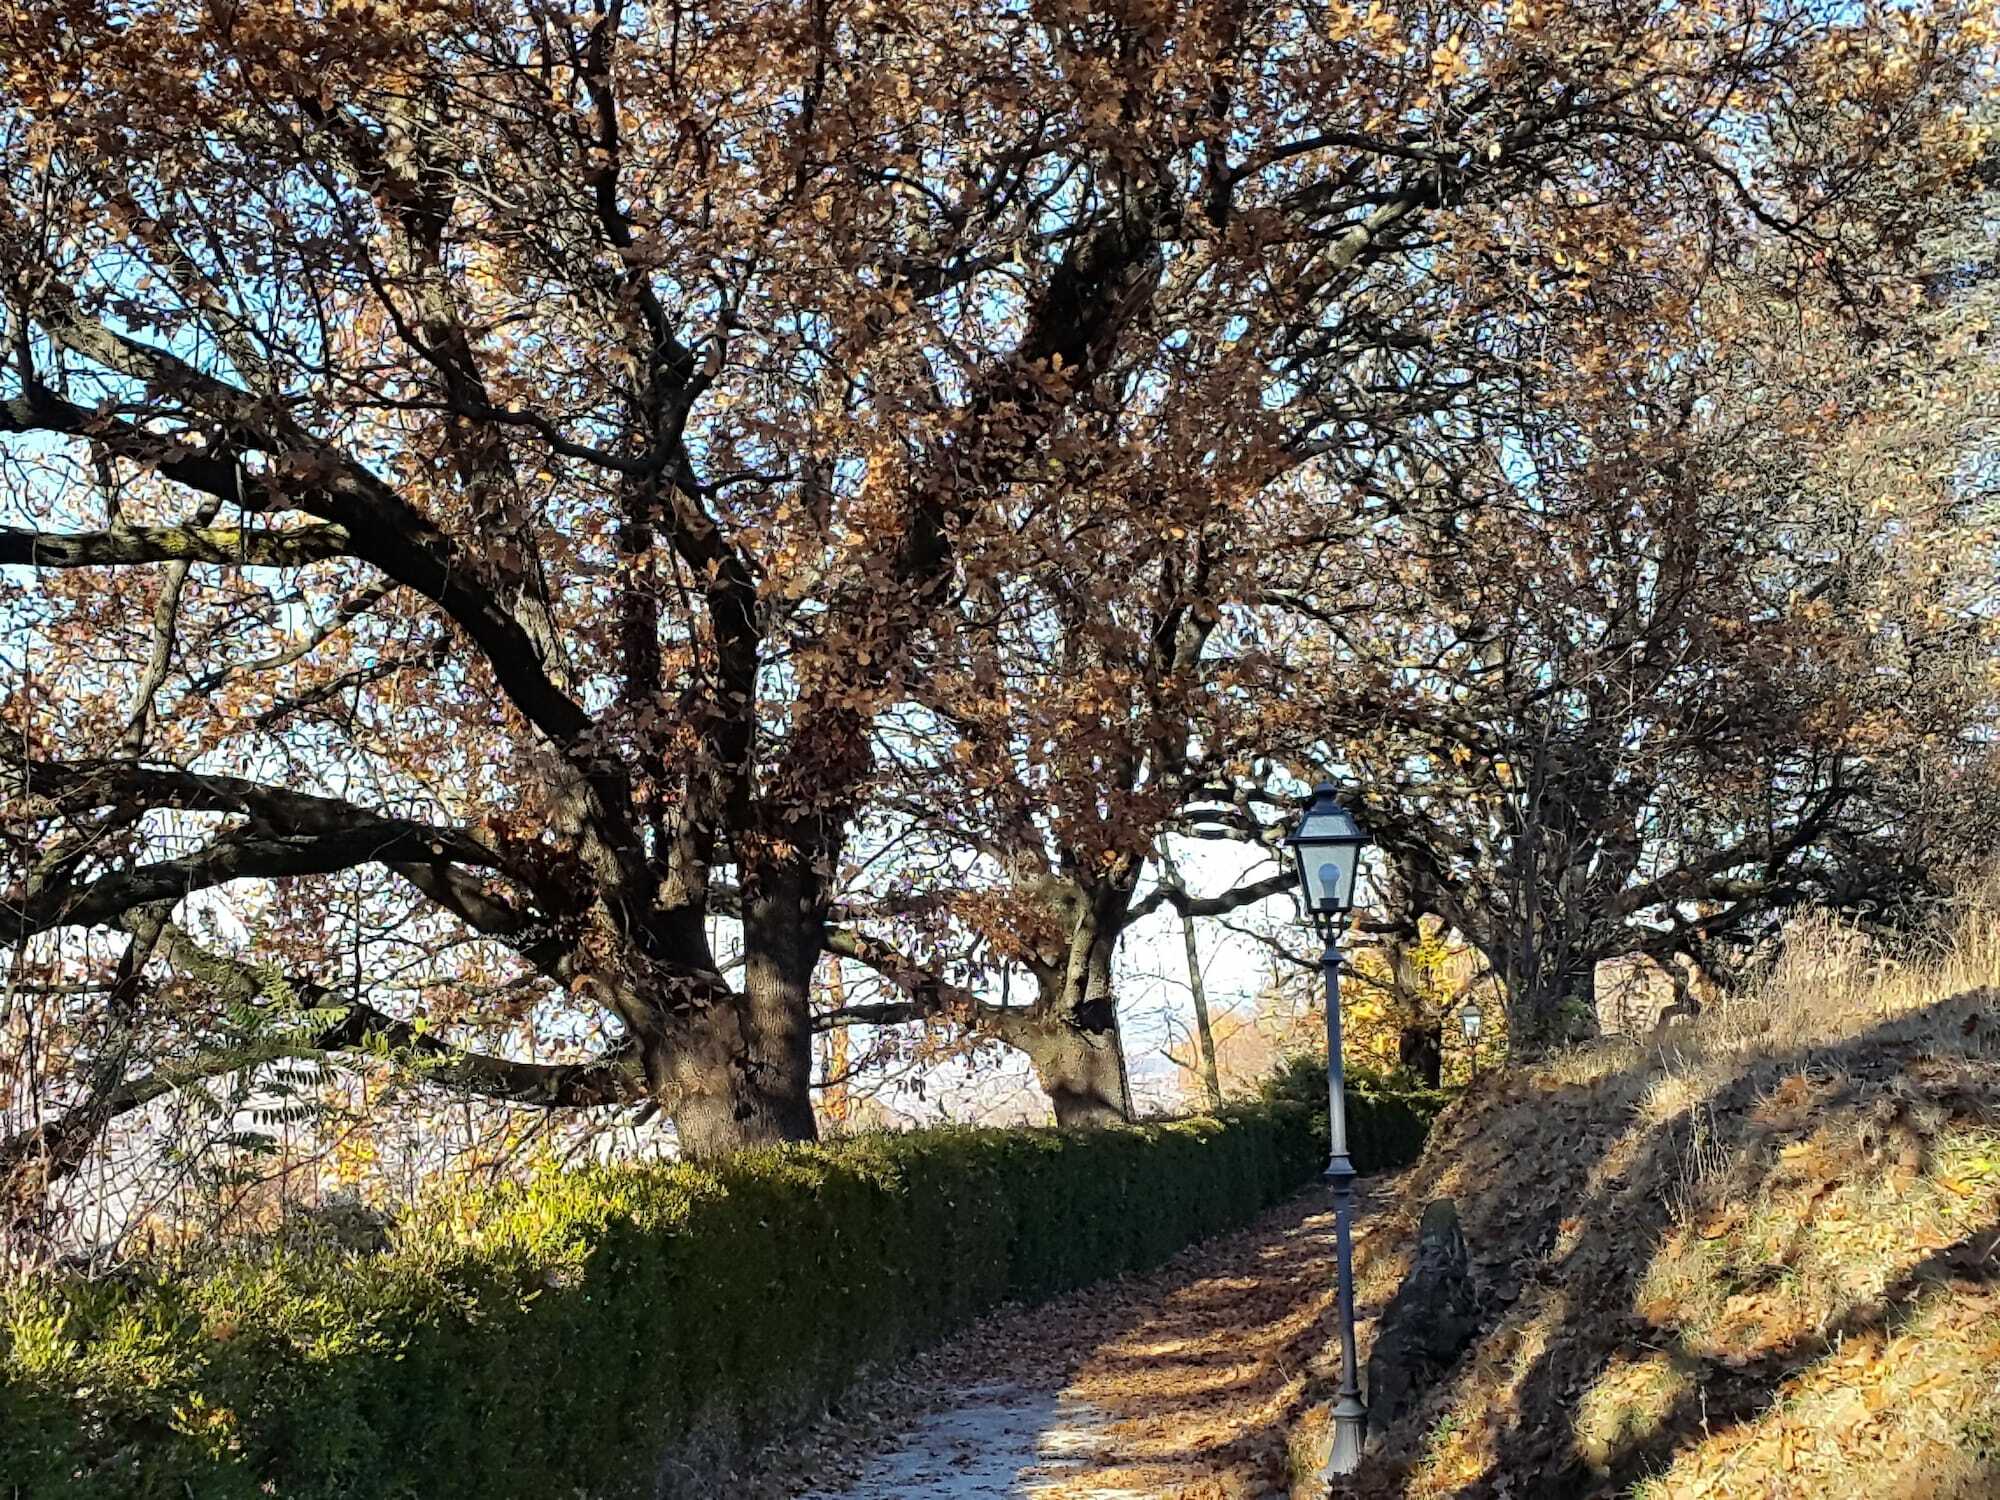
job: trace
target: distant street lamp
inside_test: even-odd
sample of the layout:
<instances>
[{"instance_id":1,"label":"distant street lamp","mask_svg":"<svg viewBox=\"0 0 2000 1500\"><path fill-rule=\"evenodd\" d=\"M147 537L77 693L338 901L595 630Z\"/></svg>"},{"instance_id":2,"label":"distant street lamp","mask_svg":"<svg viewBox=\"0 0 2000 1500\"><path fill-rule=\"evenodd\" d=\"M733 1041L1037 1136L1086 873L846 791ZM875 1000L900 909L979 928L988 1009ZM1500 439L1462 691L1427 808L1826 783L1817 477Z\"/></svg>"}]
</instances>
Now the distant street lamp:
<instances>
[{"instance_id":1,"label":"distant street lamp","mask_svg":"<svg viewBox=\"0 0 2000 1500\"><path fill-rule=\"evenodd\" d=\"M1284 842L1296 855L1303 904L1325 944L1322 959L1326 997L1331 1155L1326 1174L1334 1195L1343 1368L1334 1411L1334 1442L1322 1478L1329 1482L1354 1472L1360 1463L1367 1416L1358 1383L1351 1243L1352 1194L1356 1172L1350 1160L1346 1126L1339 989L1340 954L1338 944L1343 917L1353 908L1360 853L1370 840L1360 825L1337 801L1331 784L1318 784L1296 830Z\"/></svg>"},{"instance_id":2,"label":"distant street lamp","mask_svg":"<svg viewBox=\"0 0 2000 1500\"><path fill-rule=\"evenodd\" d=\"M1461 1010L1459 1018L1468 1051L1470 1072L1476 1079L1478 1054L1477 1047L1483 1023L1483 1016L1476 1003L1469 1003Z\"/></svg>"}]
</instances>

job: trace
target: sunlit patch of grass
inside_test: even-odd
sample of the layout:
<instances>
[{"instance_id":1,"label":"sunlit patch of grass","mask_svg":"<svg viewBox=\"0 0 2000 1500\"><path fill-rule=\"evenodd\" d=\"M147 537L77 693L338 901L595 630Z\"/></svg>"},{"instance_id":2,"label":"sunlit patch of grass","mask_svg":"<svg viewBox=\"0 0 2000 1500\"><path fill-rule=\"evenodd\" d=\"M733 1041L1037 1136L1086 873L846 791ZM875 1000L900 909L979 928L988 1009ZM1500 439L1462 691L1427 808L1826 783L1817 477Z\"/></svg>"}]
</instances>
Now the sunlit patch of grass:
<instances>
[{"instance_id":1,"label":"sunlit patch of grass","mask_svg":"<svg viewBox=\"0 0 2000 1500\"><path fill-rule=\"evenodd\" d=\"M1940 1137L1930 1155L1929 1180L1958 1201L1954 1218L1962 1223L1978 1215L1978 1205L2000 1195L2000 1134L1987 1130L1952 1130Z\"/></svg>"},{"instance_id":2,"label":"sunlit patch of grass","mask_svg":"<svg viewBox=\"0 0 2000 1500\"><path fill-rule=\"evenodd\" d=\"M1962 1286L1940 1286L1913 1305L1878 1310L1905 1319L1886 1337L1874 1332L1842 1340L1787 1381L1764 1412L1681 1452L1667 1471L1634 1495L1750 1494L1797 1498L1827 1495L1974 1497L1992 1493L1993 1434L2000 1419L2000 1388L1993 1376L2000 1354L2000 1299Z\"/></svg>"},{"instance_id":3,"label":"sunlit patch of grass","mask_svg":"<svg viewBox=\"0 0 2000 1500\"><path fill-rule=\"evenodd\" d=\"M1963 1239L1987 1222L2000 1181L2000 1139L1982 1129L1945 1131L1929 1142L1927 1167L1920 1171L1898 1157L1870 1157L1847 1120L1837 1120L1779 1149L1762 1185L1753 1193L1734 1197L1726 1189L1695 1203L1657 1245L1637 1290L1633 1310L1657 1325L1672 1329L1683 1351L1711 1359L1755 1357L1825 1333L1881 1296L1928 1256Z\"/></svg>"},{"instance_id":4,"label":"sunlit patch of grass","mask_svg":"<svg viewBox=\"0 0 2000 1500\"><path fill-rule=\"evenodd\" d=\"M1693 1385L1687 1361L1661 1352L1633 1356L1619 1354L1581 1399L1575 1416L1575 1440L1578 1452L1594 1471L1603 1473L1627 1451L1655 1436Z\"/></svg>"},{"instance_id":5,"label":"sunlit patch of grass","mask_svg":"<svg viewBox=\"0 0 2000 1500\"><path fill-rule=\"evenodd\" d=\"M1718 1322L1727 1293L1717 1272L1722 1250L1689 1229L1672 1232L1651 1259L1637 1289L1633 1311L1650 1322L1673 1327L1683 1345L1698 1348L1712 1342L1709 1335Z\"/></svg>"},{"instance_id":6,"label":"sunlit patch of grass","mask_svg":"<svg viewBox=\"0 0 2000 1500\"><path fill-rule=\"evenodd\" d=\"M1436 1465L1443 1454L1464 1431L1466 1424L1464 1414L1455 1408L1440 1415L1425 1435L1420 1462L1427 1467Z\"/></svg>"},{"instance_id":7,"label":"sunlit patch of grass","mask_svg":"<svg viewBox=\"0 0 2000 1500\"><path fill-rule=\"evenodd\" d=\"M1677 1050L1662 1057L1660 1070L1648 1078L1640 1107L1641 1122L1650 1125L1660 1124L1688 1114L1706 1097L1710 1086L1688 1063L1685 1057Z\"/></svg>"},{"instance_id":8,"label":"sunlit patch of grass","mask_svg":"<svg viewBox=\"0 0 2000 1500\"><path fill-rule=\"evenodd\" d=\"M1518 1406L1524 1383L1531 1379L1571 1313L1570 1303L1562 1292L1547 1292L1523 1301L1474 1351L1474 1364L1465 1381L1465 1397L1435 1415L1420 1445L1414 1482L1406 1492L1413 1497L1448 1496L1484 1474L1495 1461L1496 1425Z\"/></svg>"},{"instance_id":9,"label":"sunlit patch of grass","mask_svg":"<svg viewBox=\"0 0 2000 1500\"><path fill-rule=\"evenodd\" d=\"M1606 1037L1564 1047L1552 1053L1537 1065L1534 1071L1535 1080L1547 1086L1592 1087L1630 1071L1635 1061L1634 1045L1630 1040L1620 1037Z\"/></svg>"}]
</instances>

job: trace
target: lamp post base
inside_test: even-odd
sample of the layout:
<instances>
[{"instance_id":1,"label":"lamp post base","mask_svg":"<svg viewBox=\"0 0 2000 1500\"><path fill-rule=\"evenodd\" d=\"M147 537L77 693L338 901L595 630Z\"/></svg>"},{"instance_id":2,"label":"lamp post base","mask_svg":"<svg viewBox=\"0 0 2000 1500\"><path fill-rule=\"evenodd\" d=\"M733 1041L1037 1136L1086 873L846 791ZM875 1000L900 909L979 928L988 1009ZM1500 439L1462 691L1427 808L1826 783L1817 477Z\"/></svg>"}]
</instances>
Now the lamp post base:
<instances>
[{"instance_id":1,"label":"lamp post base","mask_svg":"<svg viewBox=\"0 0 2000 1500\"><path fill-rule=\"evenodd\" d=\"M1333 1191L1336 1224L1337 1294L1342 1352L1341 1380L1333 1409L1333 1440L1329 1457L1320 1477L1327 1485L1329 1495L1339 1494L1339 1479L1354 1473L1360 1466L1367 1425L1367 1408L1361 1397L1355 1330L1351 1238L1353 1186L1356 1174L1345 1152L1335 1156L1326 1174Z\"/></svg>"},{"instance_id":2,"label":"lamp post base","mask_svg":"<svg viewBox=\"0 0 2000 1500\"><path fill-rule=\"evenodd\" d=\"M1331 1451L1320 1476L1327 1485L1330 1494L1337 1493L1337 1481L1357 1471L1360 1464L1365 1437L1366 1411L1356 1396L1344 1395L1336 1403L1333 1414L1333 1439Z\"/></svg>"}]
</instances>

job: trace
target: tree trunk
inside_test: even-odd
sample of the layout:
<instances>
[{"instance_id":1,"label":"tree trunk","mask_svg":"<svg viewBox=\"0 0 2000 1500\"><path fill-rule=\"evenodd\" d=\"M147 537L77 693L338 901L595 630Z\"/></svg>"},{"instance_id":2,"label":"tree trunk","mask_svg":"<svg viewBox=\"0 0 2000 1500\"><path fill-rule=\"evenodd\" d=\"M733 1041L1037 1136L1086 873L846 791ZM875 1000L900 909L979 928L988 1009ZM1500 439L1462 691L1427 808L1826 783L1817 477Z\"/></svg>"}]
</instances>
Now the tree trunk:
<instances>
[{"instance_id":1,"label":"tree trunk","mask_svg":"<svg viewBox=\"0 0 2000 1500\"><path fill-rule=\"evenodd\" d=\"M1196 1037L1205 1098L1210 1109L1219 1109L1223 1101L1214 1038L1200 961L1193 917L1183 911L1181 918L1190 989L1196 1025Z\"/></svg>"},{"instance_id":2,"label":"tree trunk","mask_svg":"<svg viewBox=\"0 0 2000 1500\"><path fill-rule=\"evenodd\" d=\"M822 945L815 894L807 880L790 867L756 871L747 883L742 914L746 959L742 989L731 1000L703 1006L646 1057L648 1080L676 1127L683 1157L708 1160L741 1149L819 1138L811 1099L812 1053L810 986Z\"/></svg>"},{"instance_id":3,"label":"tree trunk","mask_svg":"<svg viewBox=\"0 0 2000 1500\"><path fill-rule=\"evenodd\" d=\"M845 1025L834 1026L828 1035L825 1082L822 1091L821 1109L828 1123L837 1131L844 1129L849 1122L851 1110L851 1094L848 1077L851 1041L850 1028ZM836 1013L844 1010L846 1002L844 979L840 961L836 958L828 965L827 996L829 1008Z\"/></svg>"},{"instance_id":4,"label":"tree trunk","mask_svg":"<svg viewBox=\"0 0 2000 1500\"><path fill-rule=\"evenodd\" d=\"M671 1113L683 1159L709 1162L737 1151L807 1139L776 1103L759 1095L739 1069L728 1067L704 1074L698 1088L682 1088Z\"/></svg>"},{"instance_id":5,"label":"tree trunk","mask_svg":"<svg viewBox=\"0 0 2000 1500\"><path fill-rule=\"evenodd\" d=\"M1402 1026L1399 1033L1398 1052L1400 1066L1433 1090L1441 1086L1443 1054L1441 1024L1433 1021Z\"/></svg>"},{"instance_id":6,"label":"tree trunk","mask_svg":"<svg viewBox=\"0 0 2000 1500\"><path fill-rule=\"evenodd\" d=\"M1058 1125L1065 1127L1101 1127L1128 1122L1130 1115L1129 1093L1115 1008L1108 1004L1086 1006L1074 1019L1021 1017L1020 1023L1008 1027L1004 1039L1030 1056L1040 1084L1049 1099Z\"/></svg>"},{"instance_id":7,"label":"tree trunk","mask_svg":"<svg viewBox=\"0 0 2000 1500\"><path fill-rule=\"evenodd\" d=\"M1195 919L1184 905L1179 912L1195 1026L1198 1064L1206 1102L1210 1109L1220 1109L1222 1098L1215 1044L1198 946ZM1165 879L1185 896L1187 888L1166 841L1162 840L1159 854Z\"/></svg>"},{"instance_id":8,"label":"tree trunk","mask_svg":"<svg viewBox=\"0 0 2000 1500\"><path fill-rule=\"evenodd\" d=\"M1550 1046L1583 1040L1598 1034L1594 957L1567 954L1562 960L1539 963L1509 987L1508 1024L1510 1046L1524 1054Z\"/></svg>"},{"instance_id":9,"label":"tree trunk","mask_svg":"<svg viewBox=\"0 0 2000 1500\"><path fill-rule=\"evenodd\" d=\"M746 962L742 994L745 1046L742 1065L750 1077L751 1089L789 1140L806 1141L818 1139L811 1097L812 1056L811 983L824 945L816 892L808 876L789 866L757 875L754 892L746 891L743 915Z\"/></svg>"},{"instance_id":10,"label":"tree trunk","mask_svg":"<svg viewBox=\"0 0 2000 1500\"><path fill-rule=\"evenodd\" d=\"M798 1080L786 1077L787 1056L757 1056L746 1039L742 1016L734 1006L717 1006L703 1012L693 1024L675 1028L671 1037L646 1055L647 1073L655 1095L674 1124L682 1156L689 1160L711 1160L744 1149L817 1139L817 1131L809 1103L801 1110L798 1102L809 1093L810 1069Z\"/></svg>"},{"instance_id":11,"label":"tree trunk","mask_svg":"<svg viewBox=\"0 0 2000 1500\"><path fill-rule=\"evenodd\" d=\"M988 1027L992 1035L1028 1054L1060 1126L1099 1126L1130 1121L1134 1112L1113 987L1113 960L1130 901L1130 885L1107 882L1091 890L1078 890L1064 909L1071 925L1063 953L1036 971L1038 995L1032 1009L1004 1013Z\"/></svg>"}]
</instances>

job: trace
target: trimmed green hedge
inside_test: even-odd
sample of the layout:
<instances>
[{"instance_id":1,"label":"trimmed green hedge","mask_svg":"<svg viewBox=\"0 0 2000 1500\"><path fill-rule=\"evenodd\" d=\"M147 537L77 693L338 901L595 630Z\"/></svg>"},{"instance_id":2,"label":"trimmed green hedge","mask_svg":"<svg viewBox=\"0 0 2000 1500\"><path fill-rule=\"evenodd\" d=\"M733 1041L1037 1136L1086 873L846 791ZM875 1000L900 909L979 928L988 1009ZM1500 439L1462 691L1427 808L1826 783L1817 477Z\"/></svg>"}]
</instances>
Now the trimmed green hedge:
<instances>
[{"instance_id":1,"label":"trimmed green hedge","mask_svg":"<svg viewBox=\"0 0 2000 1500\"><path fill-rule=\"evenodd\" d=\"M547 1175L524 1187L434 1202L397 1225L389 1249L371 1254L269 1245L193 1271L96 1281L37 1278L0 1289L0 1493L13 1500L53 1497L315 1497L374 1500L461 1494L496 1500L697 1493L745 1442L823 1406L865 1366L907 1354L1004 1301L1030 1301L1156 1263L1197 1238L1240 1225L1311 1178L1323 1163L1323 1140L1306 1108L1270 1100L1220 1116L1102 1132L942 1129L740 1156L718 1167L607 1168ZM1356 1107L1363 1170L1406 1161L1421 1138L1420 1112L1386 1097Z\"/></svg>"},{"instance_id":2,"label":"trimmed green hedge","mask_svg":"<svg viewBox=\"0 0 2000 1500\"><path fill-rule=\"evenodd\" d=\"M1383 1073L1372 1069L1349 1067L1345 1079L1350 1157L1361 1174L1411 1162L1421 1154L1432 1120L1459 1092L1453 1089L1428 1089L1401 1072ZM1261 1087L1261 1098L1268 1104L1290 1104L1310 1111L1312 1132L1324 1140L1328 1122L1328 1092L1325 1051L1287 1055Z\"/></svg>"}]
</instances>

